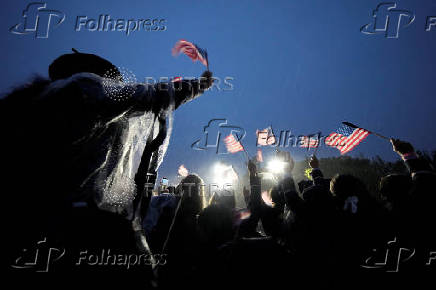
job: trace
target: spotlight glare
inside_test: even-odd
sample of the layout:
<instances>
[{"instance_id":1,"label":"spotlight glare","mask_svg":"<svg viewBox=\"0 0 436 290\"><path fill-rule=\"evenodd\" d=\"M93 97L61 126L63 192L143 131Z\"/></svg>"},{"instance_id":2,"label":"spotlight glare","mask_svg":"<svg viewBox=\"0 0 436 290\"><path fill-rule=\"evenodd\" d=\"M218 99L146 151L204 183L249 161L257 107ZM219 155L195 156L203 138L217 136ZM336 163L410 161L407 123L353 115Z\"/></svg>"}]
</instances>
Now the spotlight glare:
<instances>
[{"instance_id":1,"label":"spotlight glare","mask_svg":"<svg viewBox=\"0 0 436 290\"><path fill-rule=\"evenodd\" d=\"M285 162L281 161L277 159L274 159L269 162L267 167L270 172L275 174L282 173L284 172Z\"/></svg>"},{"instance_id":2,"label":"spotlight glare","mask_svg":"<svg viewBox=\"0 0 436 290\"><path fill-rule=\"evenodd\" d=\"M216 163L213 169L213 177L214 183L218 185L221 188L228 187L230 184L231 186L236 179L237 181L237 176L232 166L228 166L221 163Z\"/></svg>"}]
</instances>

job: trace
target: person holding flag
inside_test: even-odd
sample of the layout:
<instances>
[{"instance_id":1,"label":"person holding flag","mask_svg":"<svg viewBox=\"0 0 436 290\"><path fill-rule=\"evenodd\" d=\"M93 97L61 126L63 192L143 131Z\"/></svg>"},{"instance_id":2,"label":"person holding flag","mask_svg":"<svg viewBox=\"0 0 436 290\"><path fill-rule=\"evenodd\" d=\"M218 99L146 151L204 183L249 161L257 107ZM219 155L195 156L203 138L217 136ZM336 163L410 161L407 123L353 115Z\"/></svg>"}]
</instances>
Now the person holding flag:
<instances>
[{"instance_id":1,"label":"person holding flag","mask_svg":"<svg viewBox=\"0 0 436 290\"><path fill-rule=\"evenodd\" d=\"M73 207L84 204L89 220L75 220L77 231L68 235L83 238L90 243L98 241L102 247L110 247L109 243L117 238L129 248L134 237L147 253L148 247L141 228L141 219L148 206L151 194L147 184L155 184L156 173L168 147L171 131L169 127L172 111L181 105L197 98L213 84L212 73L207 69L200 79L180 81L180 90L172 89L171 82L154 84L126 82L117 67L107 60L94 54L82 53L73 49L73 53L61 55L49 65L49 79L36 79L31 83L16 89L0 100L2 132L10 142L3 143L2 150L9 153L2 162L7 171L3 171L3 176L7 181L6 188L12 188L26 180L25 186L21 188L24 196L8 195L6 202L11 216L17 216L16 225L26 224L33 231L24 231L17 227L8 228L5 235L15 237L14 242L34 240L47 229L60 226L60 221L68 220L83 208ZM129 97L116 100L108 96L105 85L108 81L118 91L131 91ZM16 112L24 111L20 120L27 126L26 134L10 125L9 121L15 118ZM93 216L102 216L102 213L113 216L114 225L101 223ZM22 247L17 245L10 246L11 253L21 251ZM28 167L23 175L23 163ZM128 238L120 233L130 232ZM34 191L45 193L36 195Z\"/></svg>"}]
</instances>

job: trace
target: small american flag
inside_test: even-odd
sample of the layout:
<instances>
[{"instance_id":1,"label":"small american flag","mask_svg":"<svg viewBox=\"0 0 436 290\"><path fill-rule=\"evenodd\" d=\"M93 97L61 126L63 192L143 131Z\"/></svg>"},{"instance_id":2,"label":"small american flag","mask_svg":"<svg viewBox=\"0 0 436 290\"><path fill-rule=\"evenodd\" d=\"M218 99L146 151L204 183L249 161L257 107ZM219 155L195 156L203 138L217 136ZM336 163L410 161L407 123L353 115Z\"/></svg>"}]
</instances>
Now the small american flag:
<instances>
[{"instance_id":1,"label":"small american flag","mask_svg":"<svg viewBox=\"0 0 436 290\"><path fill-rule=\"evenodd\" d=\"M172 50L172 54L175 55L182 53L186 54L186 55L192 59L192 61L200 61L203 65L208 66L208 58L207 51L198 47L198 46L192 43L182 39L177 42Z\"/></svg>"},{"instance_id":2,"label":"small american flag","mask_svg":"<svg viewBox=\"0 0 436 290\"><path fill-rule=\"evenodd\" d=\"M354 128L346 125L342 125L337 131L332 133L326 138L325 143L326 145L337 148L341 153L341 154L345 154L353 149L371 133L364 129L358 127Z\"/></svg>"},{"instance_id":3,"label":"small american flag","mask_svg":"<svg viewBox=\"0 0 436 290\"><path fill-rule=\"evenodd\" d=\"M240 152L238 151L243 151L244 149L240 142L236 140L232 133L225 138L224 137L224 142L228 151L228 152L233 153Z\"/></svg>"},{"instance_id":4,"label":"small american flag","mask_svg":"<svg viewBox=\"0 0 436 290\"><path fill-rule=\"evenodd\" d=\"M319 138L312 136L304 136L300 137L300 147L307 148L315 148L319 146Z\"/></svg>"},{"instance_id":5,"label":"small american flag","mask_svg":"<svg viewBox=\"0 0 436 290\"><path fill-rule=\"evenodd\" d=\"M180 77L175 77L170 81L173 82L179 82L183 80L183 78L179 76Z\"/></svg>"},{"instance_id":6,"label":"small american flag","mask_svg":"<svg viewBox=\"0 0 436 290\"><path fill-rule=\"evenodd\" d=\"M256 130L257 140L257 146L266 146L275 144L276 140L271 128L271 127L267 128L263 129L265 130Z\"/></svg>"}]
</instances>

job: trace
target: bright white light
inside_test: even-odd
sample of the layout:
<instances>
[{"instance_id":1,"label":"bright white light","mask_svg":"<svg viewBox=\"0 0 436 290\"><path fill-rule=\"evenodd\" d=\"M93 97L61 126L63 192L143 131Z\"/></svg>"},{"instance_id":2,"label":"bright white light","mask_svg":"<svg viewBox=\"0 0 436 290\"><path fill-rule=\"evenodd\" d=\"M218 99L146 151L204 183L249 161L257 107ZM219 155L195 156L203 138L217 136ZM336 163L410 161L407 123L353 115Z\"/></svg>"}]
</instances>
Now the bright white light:
<instances>
[{"instance_id":1,"label":"bright white light","mask_svg":"<svg viewBox=\"0 0 436 290\"><path fill-rule=\"evenodd\" d=\"M285 162L275 159L273 159L268 163L267 167L270 172L273 173L277 174L278 173L283 173L285 165Z\"/></svg>"},{"instance_id":2,"label":"bright white light","mask_svg":"<svg viewBox=\"0 0 436 290\"><path fill-rule=\"evenodd\" d=\"M215 183L221 188L228 187L230 184L231 186L236 179L237 181L237 176L232 166L228 166L220 163L216 163L213 169L213 175L214 173L213 182Z\"/></svg>"},{"instance_id":3,"label":"bright white light","mask_svg":"<svg viewBox=\"0 0 436 290\"><path fill-rule=\"evenodd\" d=\"M222 174L226 169L227 171L227 166L224 165L220 163L216 163L214 167L214 174L217 175L222 175Z\"/></svg>"}]
</instances>

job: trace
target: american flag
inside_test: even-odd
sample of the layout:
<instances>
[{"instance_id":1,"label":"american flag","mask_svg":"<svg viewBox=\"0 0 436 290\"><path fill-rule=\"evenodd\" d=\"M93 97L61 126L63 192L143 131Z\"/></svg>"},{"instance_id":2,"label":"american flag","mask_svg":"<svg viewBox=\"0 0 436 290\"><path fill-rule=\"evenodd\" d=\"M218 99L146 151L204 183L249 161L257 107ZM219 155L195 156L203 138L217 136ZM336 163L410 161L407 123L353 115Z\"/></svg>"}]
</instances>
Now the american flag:
<instances>
[{"instance_id":1,"label":"american flag","mask_svg":"<svg viewBox=\"0 0 436 290\"><path fill-rule=\"evenodd\" d=\"M299 146L305 148L315 148L319 146L319 138L312 136L303 136L301 137L300 138L300 142Z\"/></svg>"},{"instance_id":2,"label":"american flag","mask_svg":"<svg viewBox=\"0 0 436 290\"><path fill-rule=\"evenodd\" d=\"M243 151L244 149L240 142L236 140L232 133L225 138L224 137L224 142L228 151L228 152L233 153L240 152L238 151Z\"/></svg>"},{"instance_id":3,"label":"american flag","mask_svg":"<svg viewBox=\"0 0 436 290\"><path fill-rule=\"evenodd\" d=\"M346 125L342 125L339 129L332 133L326 138L325 143L326 145L337 148L341 153L341 154L345 154L353 149L371 133L364 129L358 127L354 128Z\"/></svg>"},{"instance_id":4,"label":"american flag","mask_svg":"<svg viewBox=\"0 0 436 290\"><path fill-rule=\"evenodd\" d=\"M207 51L203 49L199 48L199 47L192 43L182 39L177 42L172 50L172 54L175 55L182 53L186 54L189 57L195 62L196 60L200 61L203 65L208 66L208 60Z\"/></svg>"},{"instance_id":5,"label":"american flag","mask_svg":"<svg viewBox=\"0 0 436 290\"><path fill-rule=\"evenodd\" d=\"M175 77L170 81L173 82L179 82L183 80L183 78L179 76L180 77Z\"/></svg>"},{"instance_id":6,"label":"american flag","mask_svg":"<svg viewBox=\"0 0 436 290\"><path fill-rule=\"evenodd\" d=\"M266 146L275 144L276 140L271 128L271 127L267 128L263 129L265 130L256 130L257 140L257 146Z\"/></svg>"}]
</instances>

